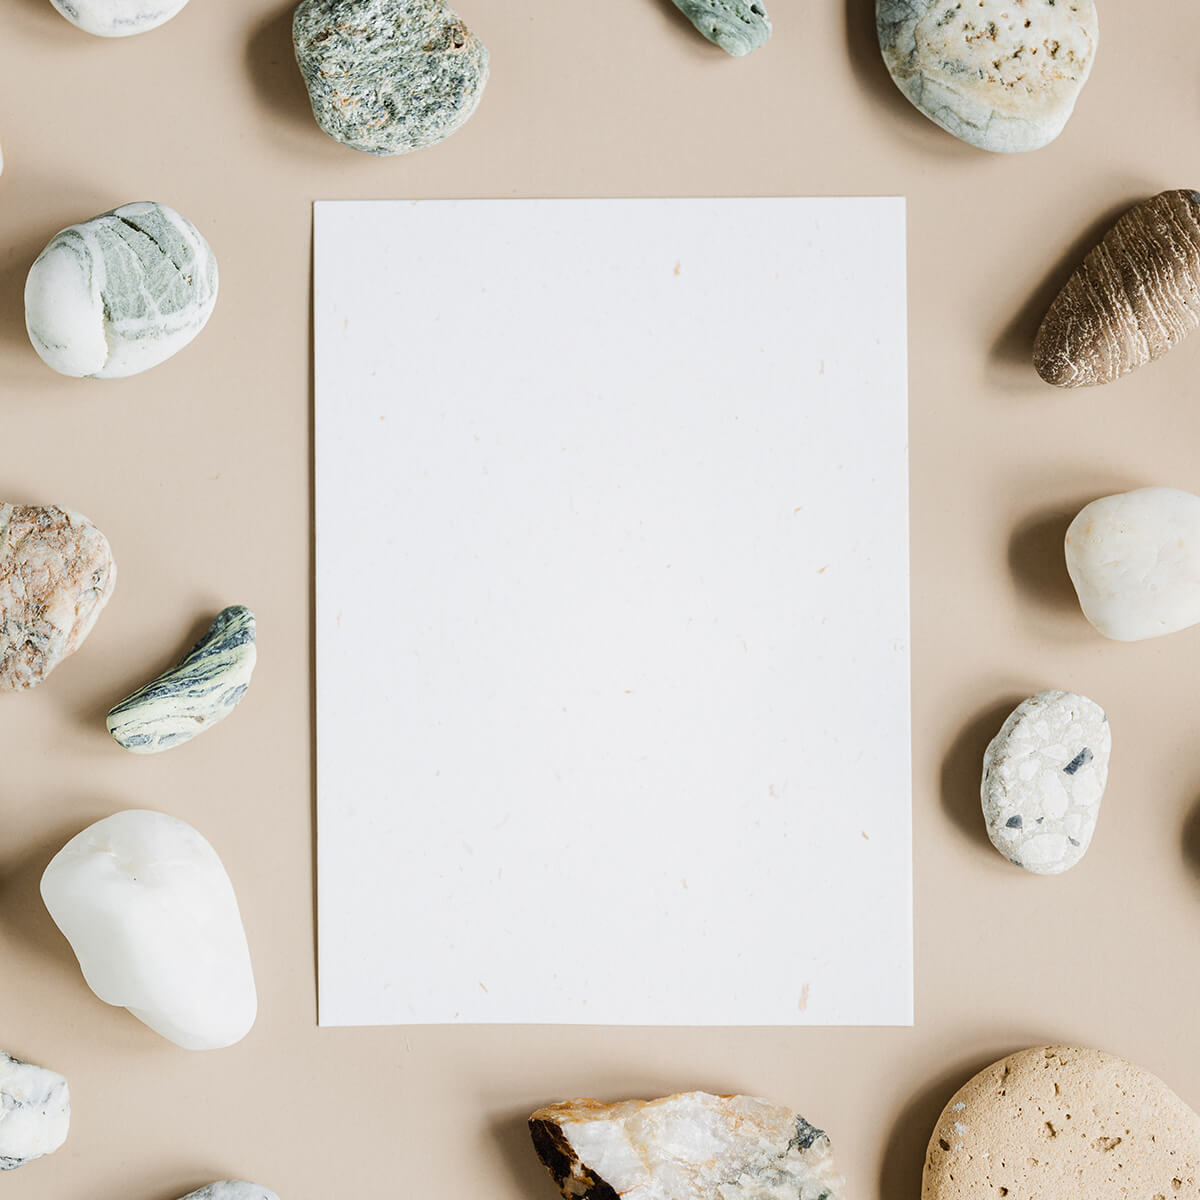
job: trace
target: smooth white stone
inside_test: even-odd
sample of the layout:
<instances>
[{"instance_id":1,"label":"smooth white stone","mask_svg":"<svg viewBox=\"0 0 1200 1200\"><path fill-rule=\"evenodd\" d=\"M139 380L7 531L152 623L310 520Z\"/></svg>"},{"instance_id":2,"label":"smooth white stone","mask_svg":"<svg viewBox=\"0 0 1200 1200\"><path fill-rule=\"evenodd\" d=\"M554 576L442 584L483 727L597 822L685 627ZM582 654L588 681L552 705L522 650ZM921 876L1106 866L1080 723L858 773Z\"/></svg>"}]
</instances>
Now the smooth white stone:
<instances>
[{"instance_id":1,"label":"smooth white stone","mask_svg":"<svg viewBox=\"0 0 1200 1200\"><path fill-rule=\"evenodd\" d=\"M68 1135L70 1116L69 1088L64 1077L52 1071L23 1062L0 1050L0 1171L13 1170L30 1161L52 1153L63 1145Z\"/></svg>"},{"instance_id":2,"label":"smooth white stone","mask_svg":"<svg viewBox=\"0 0 1200 1200\"><path fill-rule=\"evenodd\" d=\"M1106 497L1085 506L1068 528L1065 545L1066 564L1085 616L1101 635L1115 640L1134 641L1172 633L1200 622L1200 497L1174 488L1152 487Z\"/></svg>"},{"instance_id":3,"label":"smooth white stone","mask_svg":"<svg viewBox=\"0 0 1200 1200\"><path fill-rule=\"evenodd\" d=\"M202 1187L182 1198L182 1200L279 1200L278 1196L267 1188L241 1180L224 1180Z\"/></svg>"},{"instance_id":4,"label":"smooth white stone","mask_svg":"<svg viewBox=\"0 0 1200 1200\"><path fill-rule=\"evenodd\" d=\"M985 752L980 799L989 837L995 847L1013 863L1037 874L1058 874L1075 865L1086 853L1096 826L1106 782L1111 751L1111 731L1104 710L1086 697L1062 691L1045 691L1023 702L1010 715Z\"/></svg>"},{"instance_id":5,"label":"smooth white stone","mask_svg":"<svg viewBox=\"0 0 1200 1200\"><path fill-rule=\"evenodd\" d=\"M133 809L99 821L72 839L47 866L40 887L47 910L73 947L88 985L105 1003L122 1006L161 1035L187 1049L218 1049L239 1041L255 1023L257 1000L248 947L233 887L216 851L196 830L173 816Z\"/></svg>"},{"instance_id":6,"label":"smooth white stone","mask_svg":"<svg viewBox=\"0 0 1200 1200\"><path fill-rule=\"evenodd\" d=\"M178 14L189 0L51 0L56 10L74 25L88 33L104 37L122 37L142 33L160 26Z\"/></svg>"},{"instance_id":7,"label":"smooth white stone","mask_svg":"<svg viewBox=\"0 0 1200 1200\"><path fill-rule=\"evenodd\" d=\"M122 378L148 370L176 354L199 334L212 314L218 294L218 269L212 250L195 226L169 207L151 201L125 205L57 233L30 268L25 289L26 326L32 344L43 361L59 373L73 377Z\"/></svg>"}]
</instances>

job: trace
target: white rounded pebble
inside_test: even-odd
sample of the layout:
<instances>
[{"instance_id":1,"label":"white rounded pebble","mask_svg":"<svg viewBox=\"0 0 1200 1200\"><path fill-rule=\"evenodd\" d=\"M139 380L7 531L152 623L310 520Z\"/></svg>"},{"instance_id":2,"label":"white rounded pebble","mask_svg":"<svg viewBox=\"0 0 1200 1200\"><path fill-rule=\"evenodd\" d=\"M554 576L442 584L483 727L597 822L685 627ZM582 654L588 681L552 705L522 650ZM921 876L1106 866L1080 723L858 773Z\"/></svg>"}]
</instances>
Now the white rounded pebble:
<instances>
[{"instance_id":1,"label":"white rounded pebble","mask_svg":"<svg viewBox=\"0 0 1200 1200\"><path fill-rule=\"evenodd\" d=\"M1172 633L1200 622L1200 497L1173 488L1151 487L1099 499L1086 506L1071 523L1065 539L1066 564L1085 616L1101 635L1115 640L1134 641Z\"/></svg>"},{"instance_id":2,"label":"white rounded pebble","mask_svg":"<svg viewBox=\"0 0 1200 1200\"><path fill-rule=\"evenodd\" d=\"M13 1170L33 1160L52 1153L63 1145L68 1135L70 1118L70 1101L67 1080L55 1072L23 1062L0 1049L0 1171Z\"/></svg>"},{"instance_id":3,"label":"white rounded pebble","mask_svg":"<svg viewBox=\"0 0 1200 1200\"><path fill-rule=\"evenodd\" d=\"M985 752L980 798L989 837L996 849L1013 863L1037 874L1059 874L1075 865L1083 857L1093 836L1107 779L1112 734L1104 711L1089 698L1062 691L1045 691L1021 703L1008 718Z\"/></svg>"},{"instance_id":4,"label":"white rounded pebble","mask_svg":"<svg viewBox=\"0 0 1200 1200\"><path fill-rule=\"evenodd\" d=\"M72 839L48 865L41 881L41 894L51 916L71 944L89 987L106 1003L123 1007L161 1035L186 1049L214 1049L231 1045L246 1035L256 1018L257 1000L249 952L233 887L215 850L195 829L167 814L132 809L99 821Z\"/></svg>"},{"instance_id":5,"label":"white rounded pebble","mask_svg":"<svg viewBox=\"0 0 1200 1200\"><path fill-rule=\"evenodd\" d=\"M123 37L146 32L163 24L178 14L189 0L50 0L56 10L74 25L88 33L104 37Z\"/></svg>"},{"instance_id":6,"label":"white rounded pebble","mask_svg":"<svg viewBox=\"0 0 1200 1200\"><path fill-rule=\"evenodd\" d=\"M190 343L205 326L216 304L219 271L210 247L195 226L164 204L141 202L124 206L59 232L37 258L29 272L25 290L26 325L31 342L42 360L59 373L72 377L119 378L134 375L162 363Z\"/></svg>"}]
</instances>

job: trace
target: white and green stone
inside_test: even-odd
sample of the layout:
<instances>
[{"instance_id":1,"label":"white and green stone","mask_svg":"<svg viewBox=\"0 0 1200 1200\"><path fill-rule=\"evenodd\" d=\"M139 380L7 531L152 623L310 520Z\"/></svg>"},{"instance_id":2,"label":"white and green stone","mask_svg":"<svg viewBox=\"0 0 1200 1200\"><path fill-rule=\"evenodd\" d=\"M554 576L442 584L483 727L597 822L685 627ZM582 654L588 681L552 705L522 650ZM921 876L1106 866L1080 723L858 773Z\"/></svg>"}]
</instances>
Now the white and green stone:
<instances>
[{"instance_id":1,"label":"white and green stone","mask_svg":"<svg viewBox=\"0 0 1200 1200\"><path fill-rule=\"evenodd\" d=\"M453 10L439 0L303 0L294 13L293 38L297 60L307 86L317 125L332 138L356 150L376 155L396 155L438 144L459 129L475 111L489 76L489 51Z\"/></svg>"},{"instance_id":2,"label":"white and green stone","mask_svg":"<svg viewBox=\"0 0 1200 1200\"><path fill-rule=\"evenodd\" d=\"M763 4L746 0L673 0L676 5L703 36L733 56L743 56L764 45L772 33L771 21Z\"/></svg>"},{"instance_id":3,"label":"white and green stone","mask_svg":"<svg viewBox=\"0 0 1200 1200\"><path fill-rule=\"evenodd\" d=\"M234 606L224 609L184 659L112 708L106 722L109 733L124 748L136 754L155 754L183 744L226 718L240 702L249 684L256 660L255 616L246 606Z\"/></svg>"},{"instance_id":4,"label":"white and green stone","mask_svg":"<svg viewBox=\"0 0 1200 1200\"><path fill-rule=\"evenodd\" d=\"M218 268L211 248L193 224L163 204L144 202L126 205L59 232L33 263L25 287L26 324L30 340L41 359L59 373L72 377L119 378L137 374L165 361L194 339L210 318L218 293Z\"/></svg>"}]
</instances>

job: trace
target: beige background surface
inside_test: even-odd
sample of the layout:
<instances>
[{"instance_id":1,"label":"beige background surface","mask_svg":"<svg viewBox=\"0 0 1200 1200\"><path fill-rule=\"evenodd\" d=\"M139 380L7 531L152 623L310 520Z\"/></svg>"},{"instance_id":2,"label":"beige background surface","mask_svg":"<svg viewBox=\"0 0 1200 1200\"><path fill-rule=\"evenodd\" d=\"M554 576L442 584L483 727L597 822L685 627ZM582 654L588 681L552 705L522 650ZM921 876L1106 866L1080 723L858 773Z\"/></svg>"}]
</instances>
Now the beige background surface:
<instances>
[{"instance_id":1,"label":"beige background surface","mask_svg":"<svg viewBox=\"0 0 1200 1200\"><path fill-rule=\"evenodd\" d=\"M1022 159L994 158L958 143L918 116L891 86L876 54L871 0L775 1L776 38L750 60L732 61L699 39L664 0L471 0L464 13L493 51L493 78L477 117L446 145L405 159L377 161L337 147L313 126L288 42L290 7L273 0L195 0L175 22L144 37L105 43L71 29L44 0L5 0L0 27L0 373L3 498L67 504L89 514L110 536L121 568L117 593L84 650L37 693L4 700L0 808L0 1045L69 1076L76 1108L68 1147L0 1183L17 1200L170 1200L211 1179L237 1174L274 1187L284 1199L456 1195L549 1200L555 1193L528 1149L522 1118L539 1103L582 1093L614 1098L694 1087L755 1092L789 1102L830 1130L854 1196L916 1200L924 1144L939 1107L971 1072L1005 1051L1051 1039L1091 1043L1139 1061L1200 1105L1200 1056L1192 1030L1200 965L1200 756L1196 752L1198 631L1133 646L1103 643L1075 609L1057 546L1067 519L1086 499L1133 484L1200 488L1197 344L1102 392L1054 393L1027 365L1035 322L1081 252L1123 205L1166 187L1191 185L1200 133L1200 14L1182 0L1103 6L1100 60L1075 117L1058 144ZM310 203L315 198L901 193L910 201L917 1026L891 1030L410 1029L323 1031L315 1027L312 835L309 331ZM125 806L156 806L192 821L218 846L238 887L260 982L261 1016L250 1038L229 1051L190 1056L93 998L37 897L37 879L53 851L87 822ZM55 230L120 203L148 197L171 203L199 224L220 257L223 294L208 330L185 353L142 377L114 383L61 380L39 362L24 338L20 293L29 263ZM983 745L1014 701L1047 685L1083 690L1108 708L1116 736L1111 781L1098 835L1082 866L1058 880L1029 877L1001 861L984 840L975 797ZM158 759L128 757L108 741L101 718L110 703L181 652L217 608L248 602L259 614L261 664L245 704L221 731ZM786 941L821 913L767 913Z\"/></svg>"}]
</instances>

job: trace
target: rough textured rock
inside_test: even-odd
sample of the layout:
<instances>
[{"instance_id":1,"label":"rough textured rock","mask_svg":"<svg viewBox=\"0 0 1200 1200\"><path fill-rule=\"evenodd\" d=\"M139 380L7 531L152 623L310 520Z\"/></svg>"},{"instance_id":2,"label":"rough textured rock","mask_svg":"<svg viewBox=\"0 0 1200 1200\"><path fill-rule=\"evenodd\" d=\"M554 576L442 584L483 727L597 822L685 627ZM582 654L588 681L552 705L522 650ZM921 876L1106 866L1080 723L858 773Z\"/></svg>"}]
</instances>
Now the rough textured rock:
<instances>
[{"instance_id":1,"label":"rough textured rock","mask_svg":"<svg viewBox=\"0 0 1200 1200\"><path fill-rule=\"evenodd\" d=\"M1200 1118L1160 1080L1123 1059L1091 1049L1055 1045L1018 1052L985 1069L959 1090L944 1110L932 1134L925 1163L922 1200L1118 1200L1193 1200L1200 1192Z\"/></svg>"},{"instance_id":2,"label":"rough textured rock","mask_svg":"<svg viewBox=\"0 0 1200 1200\"><path fill-rule=\"evenodd\" d=\"M1200 497L1173 488L1151 487L1105 497L1088 504L1072 521L1065 538L1066 564L1085 616L1099 633L1114 640L1134 641L1168 634L1200 623Z\"/></svg>"},{"instance_id":3,"label":"rough textured rock","mask_svg":"<svg viewBox=\"0 0 1200 1200\"><path fill-rule=\"evenodd\" d=\"M160 26L178 14L189 0L51 0L56 10L74 25L91 34L106 37L122 37L142 33Z\"/></svg>"},{"instance_id":4,"label":"rough textured rock","mask_svg":"<svg viewBox=\"0 0 1200 1200\"><path fill-rule=\"evenodd\" d=\"M676 5L703 36L733 56L743 56L764 45L771 35L772 26L764 4L751 0L673 0Z\"/></svg>"},{"instance_id":5,"label":"rough textured rock","mask_svg":"<svg viewBox=\"0 0 1200 1200\"><path fill-rule=\"evenodd\" d=\"M189 1194L181 1200L279 1200L278 1196L268 1189L255 1184L240 1180L226 1180L207 1185Z\"/></svg>"},{"instance_id":6,"label":"rough textured rock","mask_svg":"<svg viewBox=\"0 0 1200 1200\"><path fill-rule=\"evenodd\" d=\"M1105 712L1089 698L1062 691L1045 691L1021 703L1009 717L985 752L981 790L982 807L989 836L995 848L1016 865L1038 874L1058 874L1072 867L1084 856L1094 832L1107 779L1112 736Z\"/></svg>"},{"instance_id":7,"label":"rough textured rock","mask_svg":"<svg viewBox=\"0 0 1200 1200\"><path fill-rule=\"evenodd\" d=\"M31 342L41 358L56 371L72 377L118 378L137 374L165 361L194 339L207 322L215 306L218 289L217 263L209 246L196 227L165 205L148 202L129 204L57 233L32 265L25 287L26 325Z\"/></svg>"},{"instance_id":8,"label":"rough textured rock","mask_svg":"<svg viewBox=\"0 0 1200 1200\"><path fill-rule=\"evenodd\" d=\"M222 721L235 709L247 690L256 661L256 625L253 612L244 606L232 606L222 611L185 658L112 708L107 717L107 729L120 746L140 755L157 753L185 743Z\"/></svg>"},{"instance_id":9,"label":"rough textured rock","mask_svg":"<svg viewBox=\"0 0 1200 1200\"><path fill-rule=\"evenodd\" d=\"M475 111L489 76L489 56L485 47L454 11L439 0L303 0L294 13L293 34L296 57L309 92L317 123L330 137L359 151L379 155L400 154L438 144L459 129Z\"/></svg>"},{"instance_id":10,"label":"rough textured rock","mask_svg":"<svg viewBox=\"0 0 1200 1200\"><path fill-rule=\"evenodd\" d=\"M1088 255L1053 302L1035 338L1034 365L1044 381L1064 388L1103 385L1165 354L1200 325L1200 193L1192 190L1171 190L1139 203L1125 213Z\"/></svg>"},{"instance_id":11,"label":"rough textured rock","mask_svg":"<svg viewBox=\"0 0 1200 1200\"><path fill-rule=\"evenodd\" d=\"M136 810L122 812L98 822L72 839L47 866L41 882L41 894L50 915L71 944L88 985L106 1003L124 1007L158 1033L186 1049L213 1049L231 1045L244 1037L255 1021L257 1000L248 948L233 887L215 850L195 829L167 814Z\"/></svg>"},{"instance_id":12,"label":"rough textured rock","mask_svg":"<svg viewBox=\"0 0 1200 1200\"><path fill-rule=\"evenodd\" d=\"M0 1050L0 1171L14 1170L33 1160L52 1153L63 1145L69 1135L70 1103L67 1081L57 1073L25 1063Z\"/></svg>"},{"instance_id":13,"label":"rough textured rock","mask_svg":"<svg viewBox=\"0 0 1200 1200\"><path fill-rule=\"evenodd\" d=\"M587 1098L553 1105L534 1113L529 1123L535 1149L568 1200L795 1200L835 1200L842 1195L842 1182L835 1170L828 1136L785 1107L761 1099L690 1092L656 1100L604 1104Z\"/></svg>"},{"instance_id":14,"label":"rough textured rock","mask_svg":"<svg viewBox=\"0 0 1200 1200\"><path fill-rule=\"evenodd\" d=\"M1065 126L1091 70L1100 31L1093 0L906 0L876 0L877 30L886 65L901 92L928 118L967 143L989 151L1011 153L1036 150L1056 138Z\"/></svg>"},{"instance_id":15,"label":"rough textured rock","mask_svg":"<svg viewBox=\"0 0 1200 1200\"><path fill-rule=\"evenodd\" d=\"M54 506L38 507L0 504L0 690L22 691L41 683L57 665L78 649L88 635L116 585L116 568L107 539L85 516Z\"/></svg>"}]
</instances>

